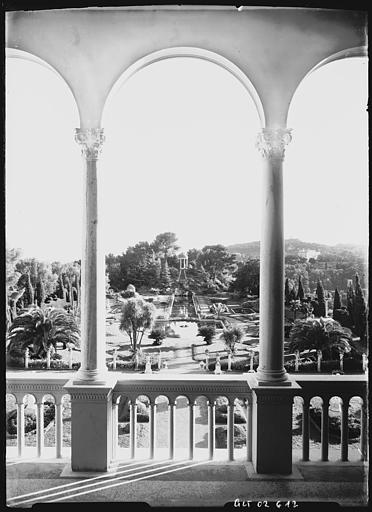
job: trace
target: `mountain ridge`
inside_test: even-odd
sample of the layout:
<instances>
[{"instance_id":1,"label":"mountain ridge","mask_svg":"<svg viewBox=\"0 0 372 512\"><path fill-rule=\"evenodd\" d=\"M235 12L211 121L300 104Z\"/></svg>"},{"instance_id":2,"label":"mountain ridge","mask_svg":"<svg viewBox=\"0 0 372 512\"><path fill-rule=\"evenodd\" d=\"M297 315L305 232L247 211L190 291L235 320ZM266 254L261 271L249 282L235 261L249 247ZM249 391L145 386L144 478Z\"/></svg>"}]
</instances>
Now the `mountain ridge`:
<instances>
[{"instance_id":1,"label":"mountain ridge","mask_svg":"<svg viewBox=\"0 0 372 512\"><path fill-rule=\"evenodd\" d=\"M339 255L345 251L354 253L355 254L364 254L367 252L367 248L360 244L344 243L340 243L333 245L324 244L315 242L305 242L295 238L290 238L285 240L285 255L294 255L303 250L312 250L320 252L321 255L325 253L330 254ZM246 258L259 258L260 242L258 239L257 241L245 242L228 245L226 248L230 253L239 253Z\"/></svg>"}]
</instances>

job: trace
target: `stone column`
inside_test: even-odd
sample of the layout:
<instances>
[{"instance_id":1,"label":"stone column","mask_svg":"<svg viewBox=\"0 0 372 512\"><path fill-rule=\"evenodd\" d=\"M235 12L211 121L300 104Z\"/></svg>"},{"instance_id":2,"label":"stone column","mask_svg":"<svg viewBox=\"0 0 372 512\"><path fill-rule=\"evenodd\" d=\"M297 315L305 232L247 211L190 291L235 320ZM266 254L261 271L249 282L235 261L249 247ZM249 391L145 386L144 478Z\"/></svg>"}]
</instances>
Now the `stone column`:
<instances>
[{"instance_id":1,"label":"stone column","mask_svg":"<svg viewBox=\"0 0 372 512\"><path fill-rule=\"evenodd\" d=\"M76 140L81 146L84 165L83 232L83 245L81 269L81 367L76 374L64 387L71 396L71 471L108 471L113 457L112 415L113 411L112 395L116 380L114 376L110 376L107 370L105 358L105 260L99 236L98 205L97 161L104 139L102 128L76 129Z\"/></svg>"},{"instance_id":2,"label":"stone column","mask_svg":"<svg viewBox=\"0 0 372 512\"><path fill-rule=\"evenodd\" d=\"M263 156L263 191L260 260L260 324L259 365L256 376L259 385L290 385L284 366L283 348L284 342L284 245L283 222L283 183L282 170L285 147L291 140L290 130L281 128L264 128L258 137L257 146Z\"/></svg>"},{"instance_id":3,"label":"stone column","mask_svg":"<svg viewBox=\"0 0 372 512\"><path fill-rule=\"evenodd\" d=\"M81 146L84 165L83 235L83 246L81 264L81 366L74 379L74 384L104 384L107 372L105 357L105 265L104 254L99 239L98 204L97 169L97 162L104 140L103 129L98 128L90 129L76 129L75 139Z\"/></svg>"}]
</instances>

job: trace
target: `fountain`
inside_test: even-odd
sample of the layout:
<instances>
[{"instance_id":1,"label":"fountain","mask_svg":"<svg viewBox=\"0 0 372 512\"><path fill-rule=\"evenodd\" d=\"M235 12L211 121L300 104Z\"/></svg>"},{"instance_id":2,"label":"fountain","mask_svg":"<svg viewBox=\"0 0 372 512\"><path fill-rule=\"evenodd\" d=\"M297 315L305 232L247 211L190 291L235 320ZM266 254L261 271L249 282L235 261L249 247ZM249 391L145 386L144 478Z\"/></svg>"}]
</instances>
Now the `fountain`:
<instances>
[{"instance_id":1,"label":"fountain","mask_svg":"<svg viewBox=\"0 0 372 512\"><path fill-rule=\"evenodd\" d=\"M29 366L29 350L28 346L25 350L25 368L28 368Z\"/></svg>"}]
</instances>

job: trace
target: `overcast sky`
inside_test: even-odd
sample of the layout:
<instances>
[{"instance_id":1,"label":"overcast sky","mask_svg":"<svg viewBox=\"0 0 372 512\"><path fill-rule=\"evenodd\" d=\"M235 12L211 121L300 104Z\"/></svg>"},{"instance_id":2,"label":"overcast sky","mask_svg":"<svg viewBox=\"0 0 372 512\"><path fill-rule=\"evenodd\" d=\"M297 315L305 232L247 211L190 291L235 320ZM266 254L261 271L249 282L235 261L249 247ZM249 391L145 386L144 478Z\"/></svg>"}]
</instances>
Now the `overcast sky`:
<instances>
[{"instance_id":1,"label":"overcast sky","mask_svg":"<svg viewBox=\"0 0 372 512\"><path fill-rule=\"evenodd\" d=\"M226 245L260 239L261 197L261 158L255 146L256 136L260 129L259 119L252 100L240 82L227 71L212 63L192 58L173 58L153 64L137 73L126 82L105 112L103 121L106 137L99 168L100 214L103 230L105 252L120 253L141 240L152 241L159 232L175 231L183 250L218 243ZM335 62L321 68L304 80L294 97L287 125L293 129L293 140L287 149L285 163L285 236L313 242L366 244L368 229L368 172L367 63L365 59L354 58ZM34 63L18 59L8 59L6 71L6 225L7 247L20 247L24 257L34 256L43 260L69 261L81 257L82 203L82 168L80 150L74 140L74 128L79 126L77 111L68 88L56 74Z\"/></svg>"}]
</instances>

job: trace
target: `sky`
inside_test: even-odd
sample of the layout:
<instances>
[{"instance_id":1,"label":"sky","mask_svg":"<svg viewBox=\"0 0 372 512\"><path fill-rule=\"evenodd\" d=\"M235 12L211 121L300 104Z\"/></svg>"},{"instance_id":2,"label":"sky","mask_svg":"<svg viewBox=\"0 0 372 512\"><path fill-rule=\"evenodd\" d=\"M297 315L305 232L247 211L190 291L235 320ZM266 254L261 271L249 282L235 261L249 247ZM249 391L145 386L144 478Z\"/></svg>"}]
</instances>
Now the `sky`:
<instances>
[{"instance_id":1,"label":"sky","mask_svg":"<svg viewBox=\"0 0 372 512\"><path fill-rule=\"evenodd\" d=\"M194 58L174 58L155 63L139 71L126 82L105 110L102 123L106 138L99 164L99 218L102 225L102 243L106 253L119 254L142 240L152 241L160 232L171 231L176 233L182 250L220 243L224 245L259 240L261 223L261 157L255 147L256 136L260 130L259 118L253 102L243 85L226 70L212 63ZM284 169L284 191L285 237L328 244L343 243L367 244L368 228L368 172L367 63L365 59L353 58L328 64L307 77L300 85L293 99L288 119L288 127L292 128L293 140L287 148ZM20 248L24 257L34 257L46 261L70 261L81 258L82 210L82 161L79 148L74 139L74 129L79 126L78 112L69 89L57 75L40 65L20 59L9 58L6 69L6 243L9 248Z\"/></svg>"}]
</instances>

